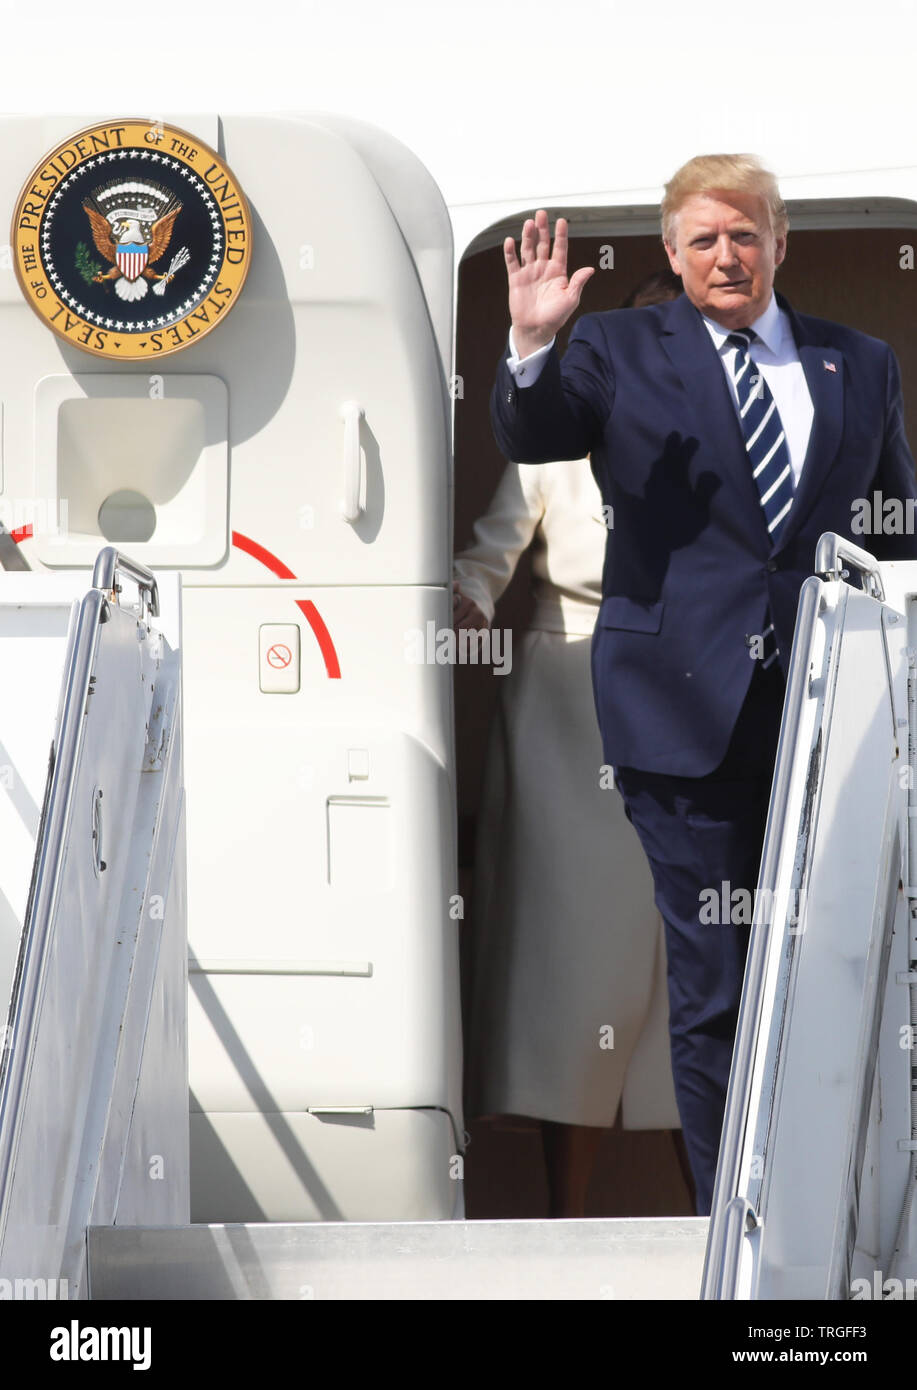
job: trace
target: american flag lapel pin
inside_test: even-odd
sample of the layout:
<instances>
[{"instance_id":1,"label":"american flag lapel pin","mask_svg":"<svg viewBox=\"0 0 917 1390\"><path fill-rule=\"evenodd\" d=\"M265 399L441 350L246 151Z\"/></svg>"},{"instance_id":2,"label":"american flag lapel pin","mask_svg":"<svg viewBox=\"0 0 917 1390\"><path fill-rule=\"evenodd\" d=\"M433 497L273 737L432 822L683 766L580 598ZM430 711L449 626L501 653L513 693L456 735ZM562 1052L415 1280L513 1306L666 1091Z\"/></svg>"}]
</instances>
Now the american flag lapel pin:
<instances>
[{"instance_id":1,"label":"american flag lapel pin","mask_svg":"<svg viewBox=\"0 0 917 1390\"><path fill-rule=\"evenodd\" d=\"M833 373L836 373L836 364L823 358L823 365L824 369Z\"/></svg>"}]
</instances>

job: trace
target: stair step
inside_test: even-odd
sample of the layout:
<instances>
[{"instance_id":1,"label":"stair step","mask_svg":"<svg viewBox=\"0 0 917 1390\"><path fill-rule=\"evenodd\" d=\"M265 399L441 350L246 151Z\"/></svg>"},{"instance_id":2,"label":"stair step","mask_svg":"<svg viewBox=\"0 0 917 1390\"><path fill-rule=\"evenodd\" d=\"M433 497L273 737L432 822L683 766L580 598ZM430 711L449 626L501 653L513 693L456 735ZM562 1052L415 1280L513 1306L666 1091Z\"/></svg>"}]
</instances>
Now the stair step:
<instances>
[{"instance_id":1,"label":"stair step","mask_svg":"<svg viewBox=\"0 0 917 1390\"><path fill-rule=\"evenodd\" d=\"M621 1219L197 1225L182 1227L93 1227L88 1232L90 1295L93 1299L343 1299L563 1299L580 1300L693 1299L699 1296L708 1218Z\"/></svg>"}]
</instances>

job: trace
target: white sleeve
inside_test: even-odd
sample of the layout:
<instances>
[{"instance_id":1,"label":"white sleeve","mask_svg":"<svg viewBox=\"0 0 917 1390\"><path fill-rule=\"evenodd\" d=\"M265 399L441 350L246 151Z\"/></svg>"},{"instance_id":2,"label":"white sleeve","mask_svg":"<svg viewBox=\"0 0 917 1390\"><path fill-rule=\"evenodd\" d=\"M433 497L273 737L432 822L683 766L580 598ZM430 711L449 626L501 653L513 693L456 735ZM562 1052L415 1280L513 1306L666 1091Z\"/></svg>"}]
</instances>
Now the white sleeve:
<instances>
[{"instance_id":1,"label":"white sleeve","mask_svg":"<svg viewBox=\"0 0 917 1390\"><path fill-rule=\"evenodd\" d=\"M540 466L510 462L505 469L487 511L475 522L472 542L454 558L453 573L462 594L477 604L489 621L493 620L496 602L510 582L521 554L526 550L544 514Z\"/></svg>"},{"instance_id":2,"label":"white sleeve","mask_svg":"<svg viewBox=\"0 0 917 1390\"><path fill-rule=\"evenodd\" d=\"M507 366L519 386L523 388L534 384L540 374L545 360L556 339L552 337L551 341L524 358L520 359L517 353L513 337L512 328L509 329L509 341L510 353L507 359Z\"/></svg>"}]
</instances>

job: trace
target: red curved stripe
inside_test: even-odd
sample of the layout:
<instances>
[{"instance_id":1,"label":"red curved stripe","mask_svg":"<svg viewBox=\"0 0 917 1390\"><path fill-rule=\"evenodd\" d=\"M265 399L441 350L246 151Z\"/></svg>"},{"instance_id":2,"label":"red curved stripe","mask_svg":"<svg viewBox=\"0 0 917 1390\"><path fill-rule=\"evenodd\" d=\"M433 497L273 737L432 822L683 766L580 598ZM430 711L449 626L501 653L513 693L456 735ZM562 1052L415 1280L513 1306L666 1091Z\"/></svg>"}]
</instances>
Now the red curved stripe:
<instances>
[{"instance_id":1,"label":"red curved stripe","mask_svg":"<svg viewBox=\"0 0 917 1390\"><path fill-rule=\"evenodd\" d=\"M340 678L341 673L338 658L333 642L325 624L314 604L308 600L295 600L296 603L308 621L319 644L329 678Z\"/></svg>"},{"instance_id":2,"label":"red curved stripe","mask_svg":"<svg viewBox=\"0 0 917 1390\"><path fill-rule=\"evenodd\" d=\"M232 531L232 544L244 551L263 564L279 577L286 579L296 579L297 577L279 558L253 540L236 531Z\"/></svg>"},{"instance_id":3,"label":"red curved stripe","mask_svg":"<svg viewBox=\"0 0 917 1390\"><path fill-rule=\"evenodd\" d=\"M311 600L295 600L297 605L309 623L320 648L329 678L341 678L340 666L334 643L320 614ZM296 580L297 576L277 557L252 539L238 532L232 531L232 544L262 563L280 578ZM33 535L33 529L31 523L9 532L16 543Z\"/></svg>"},{"instance_id":4,"label":"red curved stripe","mask_svg":"<svg viewBox=\"0 0 917 1390\"><path fill-rule=\"evenodd\" d=\"M296 605L313 631L329 676L332 680L340 680L340 663L329 631L321 614L310 599L296 599ZM243 550L255 560L259 560L281 580L295 580L296 575L280 560L262 545L238 531L232 531L232 542L239 550ZM9 533L17 544L32 536L32 525L22 525Z\"/></svg>"},{"instance_id":5,"label":"red curved stripe","mask_svg":"<svg viewBox=\"0 0 917 1390\"><path fill-rule=\"evenodd\" d=\"M295 600L297 605L307 620L318 643L325 664L328 677L333 679L341 677L339 661L333 641L323 620L313 602L309 600ZM247 553L267 567L280 578L296 580L297 576L275 555L250 538L236 531L232 531L232 544Z\"/></svg>"}]
</instances>

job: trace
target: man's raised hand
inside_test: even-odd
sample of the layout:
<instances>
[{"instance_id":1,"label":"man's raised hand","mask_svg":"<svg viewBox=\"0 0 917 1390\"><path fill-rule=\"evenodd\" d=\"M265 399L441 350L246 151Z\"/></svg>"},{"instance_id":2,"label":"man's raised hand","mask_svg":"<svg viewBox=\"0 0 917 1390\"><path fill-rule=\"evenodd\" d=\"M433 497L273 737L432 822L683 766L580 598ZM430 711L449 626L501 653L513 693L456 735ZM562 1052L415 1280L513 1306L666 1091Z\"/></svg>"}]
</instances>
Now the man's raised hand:
<instances>
[{"instance_id":1,"label":"man's raised hand","mask_svg":"<svg viewBox=\"0 0 917 1390\"><path fill-rule=\"evenodd\" d=\"M527 219L523 226L521 240L521 265L516 253L514 238L509 237L504 240L504 253L507 269L509 292L509 308L513 329L513 338L519 357L525 357L550 341L578 306L583 288L595 267L583 267L567 278L568 229L566 218L557 217L554 246L551 253L548 217L545 209L538 209L534 219Z\"/></svg>"}]
</instances>

